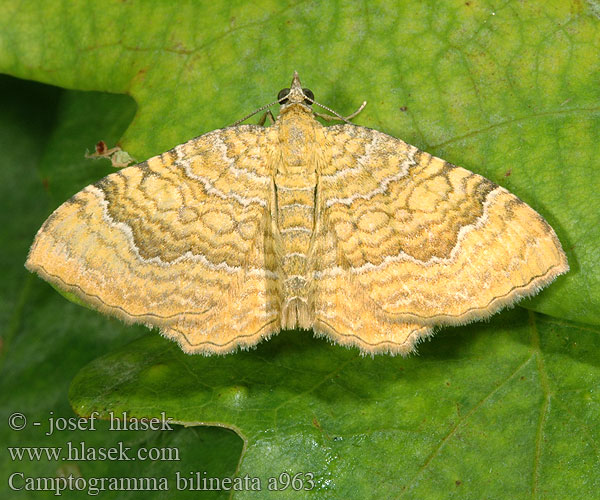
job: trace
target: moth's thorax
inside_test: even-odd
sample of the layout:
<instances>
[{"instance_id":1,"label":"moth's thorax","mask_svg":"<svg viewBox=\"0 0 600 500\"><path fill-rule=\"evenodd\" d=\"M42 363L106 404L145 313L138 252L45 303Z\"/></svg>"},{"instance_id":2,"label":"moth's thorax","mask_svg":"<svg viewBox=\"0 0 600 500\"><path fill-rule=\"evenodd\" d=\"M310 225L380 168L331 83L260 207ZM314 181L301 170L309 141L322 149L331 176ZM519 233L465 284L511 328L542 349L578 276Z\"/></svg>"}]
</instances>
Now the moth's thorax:
<instances>
[{"instance_id":1,"label":"moth's thorax","mask_svg":"<svg viewBox=\"0 0 600 500\"><path fill-rule=\"evenodd\" d=\"M312 113L307 107L300 104L293 104L285 107L274 126L277 132L276 163L274 170L274 178L276 190L276 214L275 218L282 245L281 253L282 289L282 327L287 328L301 327L310 328L312 324L312 314L309 302L309 272L307 261L316 221L316 195L318 154L320 141L318 135L322 126L313 118Z\"/></svg>"},{"instance_id":2,"label":"moth's thorax","mask_svg":"<svg viewBox=\"0 0 600 500\"><path fill-rule=\"evenodd\" d=\"M318 139L316 135L318 128L322 127L314 118L311 111L305 106L300 104L293 104L286 107L277 119L276 126L278 133L278 139L282 160L278 165L278 172L285 173L289 171L294 173L302 169L308 173L313 172L316 168L314 160L315 148L318 144Z\"/></svg>"}]
</instances>

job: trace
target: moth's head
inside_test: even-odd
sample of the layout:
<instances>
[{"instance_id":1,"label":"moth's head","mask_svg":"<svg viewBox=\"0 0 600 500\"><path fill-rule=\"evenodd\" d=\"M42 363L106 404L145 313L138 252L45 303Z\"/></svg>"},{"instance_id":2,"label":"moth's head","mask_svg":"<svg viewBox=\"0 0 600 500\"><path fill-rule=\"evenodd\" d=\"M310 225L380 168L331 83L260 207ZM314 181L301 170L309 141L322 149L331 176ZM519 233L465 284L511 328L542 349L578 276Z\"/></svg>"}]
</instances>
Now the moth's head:
<instances>
[{"instance_id":1,"label":"moth's head","mask_svg":"<svg viewBox=\"0 0 600 500\"><path fill-rule=\"evenodd\" d=\"M298 74L295 70L290 88L283 88L278 94L277 99L281 106L281 111L294 105L298 105L312 112L311 106L314 101L314 94L310 89L302 88Z\"/></svg>"}]
</instances>

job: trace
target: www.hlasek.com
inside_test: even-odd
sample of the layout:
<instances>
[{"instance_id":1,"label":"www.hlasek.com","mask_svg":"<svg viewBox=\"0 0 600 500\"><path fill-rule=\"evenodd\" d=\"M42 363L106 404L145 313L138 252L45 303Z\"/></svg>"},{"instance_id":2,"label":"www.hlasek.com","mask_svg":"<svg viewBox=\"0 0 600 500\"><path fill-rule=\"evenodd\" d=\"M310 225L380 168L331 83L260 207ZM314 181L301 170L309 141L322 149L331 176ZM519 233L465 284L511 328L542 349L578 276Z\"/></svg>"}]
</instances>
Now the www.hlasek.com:
<instances>
[{"instance_id":1,"label":"www.hlasek.com","mask_svg":"<svg viewBox=\"0 0 600 500\"><path fill-rule=\"evenodd\" d=\"M65 447L7 447L11 461L39 461L43 459L50 461L133 461L180 461L179 449L175 447L141 447L136 450L126 446L121 440L112 447L88 447L84 441L75 443L68 441Z\"/></svg>"}]
</instances>

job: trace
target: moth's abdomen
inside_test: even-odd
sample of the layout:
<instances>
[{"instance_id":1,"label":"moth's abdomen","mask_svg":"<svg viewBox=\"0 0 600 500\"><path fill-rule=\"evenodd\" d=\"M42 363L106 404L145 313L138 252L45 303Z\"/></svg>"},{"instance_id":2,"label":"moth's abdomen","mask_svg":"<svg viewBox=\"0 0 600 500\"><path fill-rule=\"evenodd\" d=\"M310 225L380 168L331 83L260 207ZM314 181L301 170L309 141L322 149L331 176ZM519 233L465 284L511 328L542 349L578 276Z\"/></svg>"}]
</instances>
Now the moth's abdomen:
<instances>
[{"instance_id":1,"label":"moth's abdomen","mask_svg":"<svg viewBox=\"0 0 600 500\"><path fill-rule=\"evenodd\" d=\"M298 327L305 328L310 328L312 324L312 314L309 307L309 288L307 262L307 258L315 224L315 202L316 174L307 174L306 169L300 167L297 172L290 172L276 175L277 197L277 223L282 245L281 259L282 301L281 306L282 328L289 329Z\"/></svg>"}]
</instances>

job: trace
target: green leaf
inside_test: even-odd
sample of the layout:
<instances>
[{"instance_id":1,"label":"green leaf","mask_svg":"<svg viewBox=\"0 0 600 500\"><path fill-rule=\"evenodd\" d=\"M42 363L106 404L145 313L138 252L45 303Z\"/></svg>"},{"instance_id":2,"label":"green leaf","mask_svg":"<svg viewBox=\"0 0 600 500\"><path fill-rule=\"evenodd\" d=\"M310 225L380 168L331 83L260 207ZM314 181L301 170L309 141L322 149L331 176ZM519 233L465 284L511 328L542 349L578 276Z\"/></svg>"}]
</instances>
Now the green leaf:
<instances>
[{"instance_id":1,"label":"green leaf","mask_svg":"<svg viewBox=\"0 0 600 500\"><path fill-rule=\"evenodd\" d=\"M586 498L595 496L600 484L600 464L598 460L599 425L595 425L600 407L600 329L579 326L523 310L513 310L485 324L443 330L435 340L421 345L419 355L408 359L379 356L372 359L313 338L306 332L288 332L260 345L257 350L224 357L187 356L175 344L157 336L148 336L91 363L75 377L69 394L74 408L82 416L108 408L118 413L125 411L137 417L151 417L163 412L188 426L218 422L236 430L246 441L239 476L260 477L262 493L242 492L235 498L280 498L280 493L268 493L269 478L304 473L305 487L309 488L307 473L313 473L314 485L309 498L388 498L394 491L399 498L446 498L454 494L462 498L521 498L526 496L554 498Z\"/></svg>"},{"instance_id":2,"label":"green leaf","mask_svg":"<svg viewBox=\"0 0 600 500\"><path fill-rule=\"evenodd\" d=\"M142 329L127 327L71 304L22 269L29 242L49 212L81 188L112 171L107 162L84 160L82 154L99 140L117 143L140 161L201 133L230 124L271 100L297 70L318 101L346 114L366 100L370 103L354 122L397 136L451 162L473 170L508 188L542 214L555 229L568 255L571 271L523 306L559 319L519 310L498 314L490 323L442 330L411 359L358 359L355 351L327 345L304 334L283 334L254 351L221 358L186 357L154 333L101 361L107 368L128 365L132 374L111 372L120 389L87 378L100 361L83 370L71 390L72 403L84 413L102 401L107 409L128 408L148 417L167 407L185 421L241 428L248 445L240 472L263 477L287 471L313 471L319 476L316 498L414 497L583 498L598 488L597 326L600 322L600 275L599 268L600 177L597 173L600 102L599 10L594 2L540 1L495 3L488 1L254 2L44 1L0 3L0 72L72 89L129 94L138 106L104 94L64 94L58 107L53 89L35 91L36 99L6 100L15 112L4 115L11 131L3 143L3 235L2 372L0 387L9 400L4 412L27 408L41 418L51 409L66 417L65 390L70 377L89 360L142 333ZM169 377L148 380L159 391L152 395L134 381L162 351ZM231 475L239 454L239 441L227 444L231 463L208 457L216 475ZM39 444L37 433L17 434L3 430L9 442ZM202 386L177 392L190 377ZM234 411L236 400L251 411ZM14 470L14 464L4 461L3 471Z\"/></svg>"}]
</instances>

